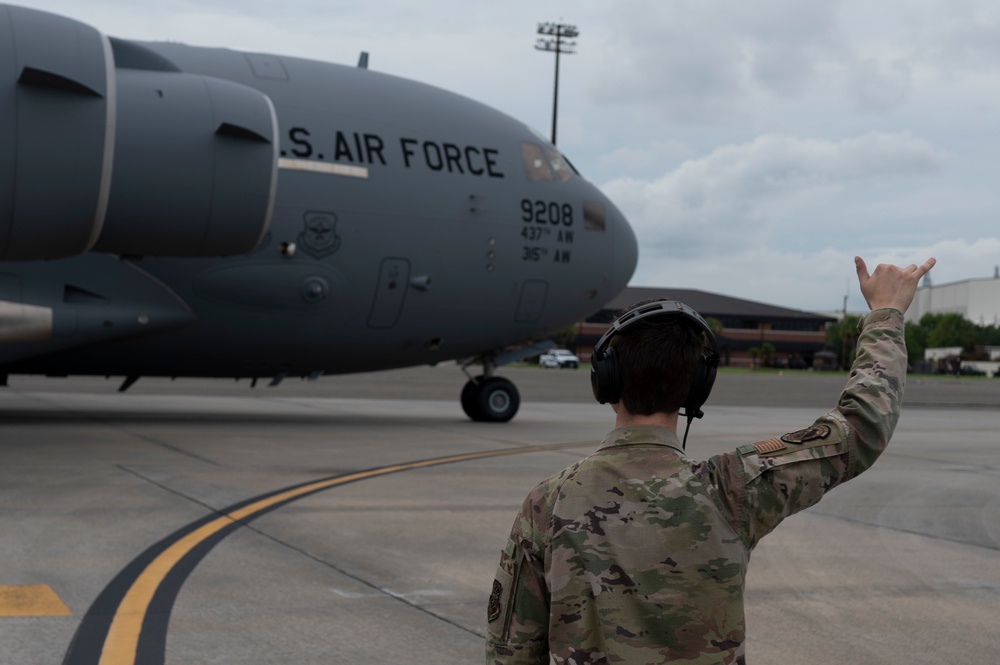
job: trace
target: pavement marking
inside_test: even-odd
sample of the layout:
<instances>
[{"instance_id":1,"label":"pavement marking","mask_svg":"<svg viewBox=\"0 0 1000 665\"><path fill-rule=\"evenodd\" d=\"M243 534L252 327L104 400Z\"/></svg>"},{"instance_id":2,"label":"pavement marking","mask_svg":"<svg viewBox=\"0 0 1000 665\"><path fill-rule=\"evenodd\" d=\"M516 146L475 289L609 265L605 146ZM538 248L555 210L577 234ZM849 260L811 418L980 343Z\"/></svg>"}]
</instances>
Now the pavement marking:
<instances>
[{"instance_id":1,"label":"pavement marking","mask_svg":"<svg viewBox=\"0 0 1000 665\"><path fill-rule=\"evenodd\" d=\"M9 585L0 587L0 617L59 616L71 616L70 610L48 585Z\"/></svg>"},{"instance_id":2,"label":"pavement marking","mask_svg":"<svg viewBox=\"0 0 1000 665\"><path fill-rule=\"evenodd\" d=\"M509 448L447 456L375 468L317 480L263 494L226 508L190 524L150 547L118 574L92 604L77 630L66 654L63 665L134 665L138 662L159 665L164 663L167 626L171 609L184 581L200 560L221 540L239 527L270 511L302 498L337 486L399 472L465 461L594 445L595 442L574 442Z\"/></svg>"}]
</instances>

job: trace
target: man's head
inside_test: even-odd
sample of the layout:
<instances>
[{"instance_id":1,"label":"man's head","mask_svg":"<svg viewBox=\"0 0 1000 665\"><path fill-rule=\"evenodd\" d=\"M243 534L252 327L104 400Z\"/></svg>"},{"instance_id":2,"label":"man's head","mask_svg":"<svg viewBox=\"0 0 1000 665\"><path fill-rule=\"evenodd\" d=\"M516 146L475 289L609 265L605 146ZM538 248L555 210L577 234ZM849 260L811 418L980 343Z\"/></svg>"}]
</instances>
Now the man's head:
<instances>
[{"instance_id":1,"label":"man's head","mask_svg":"<svg viewBox=\"0 0 1000 665\"><path fill-rule=\"evenodd\" d=\"M620 401L628 412L637 415L651 415L658 412L675 413L683 407L689 417L701 417L700 408L712 388L719 357L716 340L705 322L694 310L676 301L653 300L633 304L621 315L597 344L592 362L592 381L595 397L602 403Z\"/></svg>"}]
</instances>

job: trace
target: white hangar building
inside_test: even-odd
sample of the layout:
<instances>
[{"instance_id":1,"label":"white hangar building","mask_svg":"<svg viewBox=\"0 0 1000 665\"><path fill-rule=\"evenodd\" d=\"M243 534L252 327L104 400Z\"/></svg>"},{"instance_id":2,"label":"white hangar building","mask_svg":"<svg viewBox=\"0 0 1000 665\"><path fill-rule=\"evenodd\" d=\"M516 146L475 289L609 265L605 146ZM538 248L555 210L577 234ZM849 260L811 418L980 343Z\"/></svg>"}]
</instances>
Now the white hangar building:
<instances>
[{"instance_id":1,"label":"white hangar building","mask_svg":"<svg viewBox=\"0 0 1000 665\"><path fill-rule=\"evenodd\" d=\"M941 285L927 285L927 279L918 289L912 304L906 314L906 319L910 321L918 321L927 313L937 314L958 313L975 324L1000 326L1000 266L992 279L973 279Z\"/></svg>"}]
</instances>

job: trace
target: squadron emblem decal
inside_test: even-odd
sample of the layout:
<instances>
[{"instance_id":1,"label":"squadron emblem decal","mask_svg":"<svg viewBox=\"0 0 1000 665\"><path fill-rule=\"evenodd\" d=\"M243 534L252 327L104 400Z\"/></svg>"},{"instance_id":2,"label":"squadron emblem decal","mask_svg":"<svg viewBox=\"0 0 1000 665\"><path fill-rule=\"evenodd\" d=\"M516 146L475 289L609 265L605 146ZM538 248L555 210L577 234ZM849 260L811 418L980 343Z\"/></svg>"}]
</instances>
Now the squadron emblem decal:
<instances>
[{"instance_id":1,"label":"squadron emblem decal","mask_svg":"<svg viewBox=\"0 0 1000 665\"><path fill-rule=\"evenodd\" d=\"M337 252L340 248L341 238L336 232L337 217L333 212L315 211L309 211L304 214L304 230L298 235L298 247L314 258L321 259Z\"/></svg>"},{"instance_id":2,"label":"squadron emblem decal","mask_svg":"<svg viewBox=\"0 0 1000 665\"><path fill-rule=\"evenodd\" d=\"M783 435L781 441L792 444L800 444L819 439L824 439L829 436L831 429L828 425L814 425L814 426Z\"/></svg>"}]
</instances>

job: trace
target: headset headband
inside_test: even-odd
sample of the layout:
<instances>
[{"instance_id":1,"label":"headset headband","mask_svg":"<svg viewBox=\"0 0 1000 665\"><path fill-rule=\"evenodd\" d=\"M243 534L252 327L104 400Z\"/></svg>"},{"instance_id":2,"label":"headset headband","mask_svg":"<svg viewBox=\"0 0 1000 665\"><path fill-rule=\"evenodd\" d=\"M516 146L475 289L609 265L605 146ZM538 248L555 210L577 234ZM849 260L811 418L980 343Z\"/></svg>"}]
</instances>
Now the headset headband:
<instances>
[{"instance_id":1,"label":"headset headband","mask_svg":"<svg viewBox=\"0 0 1000 665\"><path fill-rule=\"evenodd\" d=\"M720 354L717 340L707 323L700 314L682 302L670 300L660 300L640 305L626 312L614 321L595 346L595 352L603 353L609 344L611 339L629 325L646 318L663 315L679 315L693 322L705 333L709 345L708 354L716 359L716 366Z\"/></svg>"},{"instance_id":2,"label":"headset headband","mask_svg":"<svg viewBox=\"0 0 1000 665\"><path fill-rule=\"evenodd\" d=\"M609 345L612 338L637 321L656 316L678 316L691 322L704 333L707 344L703 354L698 360L698 368L681 413L687 420L682 447L686 446L687 433L693 419L704 417L701 407L707 399L714 384L720 359L718 341L706 322L697 312L683 303L671 300L660 300L639 305L618 317L596 344L591 360L591 383L595 399L601 403L615 403L621 399L622 379L615 349Z\"/></svg>"}]
</instances>

